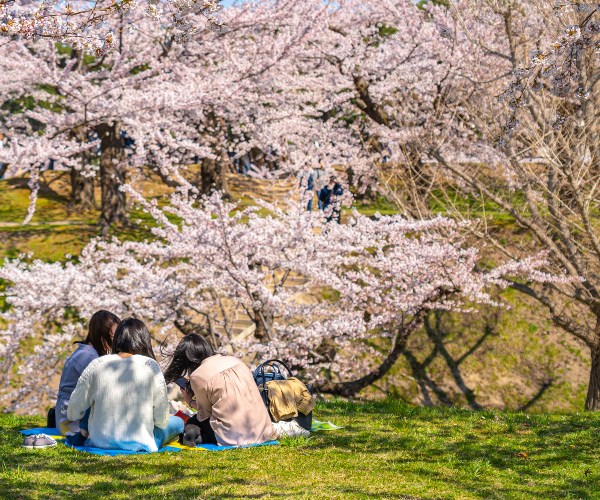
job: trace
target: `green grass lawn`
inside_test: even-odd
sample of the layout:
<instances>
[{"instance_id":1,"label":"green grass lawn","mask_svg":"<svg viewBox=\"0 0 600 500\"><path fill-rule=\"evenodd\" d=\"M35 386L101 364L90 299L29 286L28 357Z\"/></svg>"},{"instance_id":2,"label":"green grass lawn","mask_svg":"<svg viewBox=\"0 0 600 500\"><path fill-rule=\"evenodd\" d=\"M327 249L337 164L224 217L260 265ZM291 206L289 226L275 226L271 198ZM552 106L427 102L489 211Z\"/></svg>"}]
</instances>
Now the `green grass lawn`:
<instances>
[{"instance_id":1,"label":"green grass lawn","mask_svg":"<svg viewBox=\"0 0 600 500\"><path fill-rule=\"evenodd\" d=\"M532 414L497 412L471 412L455 409L413 407L395 399L376 403L349 403L341 401L318 404L315 417L345 426L343 430L316 434L307 439L284 442L281 446L219 452L191 451L130 457L101 457L75 452L61 445L54 449L28 450L20 448L19 429L44 424L41 417L0 416L0 498L169 498L364 498L368 497L407 498L600 498L599 414Z\"/></svg>"}]
</instances>

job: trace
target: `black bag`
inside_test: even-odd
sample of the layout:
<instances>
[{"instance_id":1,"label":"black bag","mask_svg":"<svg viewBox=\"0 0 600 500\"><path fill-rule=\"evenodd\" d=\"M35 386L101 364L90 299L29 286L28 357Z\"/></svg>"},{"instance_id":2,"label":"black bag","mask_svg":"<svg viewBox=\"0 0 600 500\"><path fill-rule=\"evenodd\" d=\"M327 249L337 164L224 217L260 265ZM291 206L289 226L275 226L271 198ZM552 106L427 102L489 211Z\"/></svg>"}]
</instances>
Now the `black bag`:
<instances>
[{"instance_id":1,"label":"black bag","mask_svg":"<svg viewBox=\"0 0 600 500\"><path fill-rule=\"evenodd\" d=\"M268 382L272 380L284 380L294 375L284 362L276 359L272 359L262 363L254 370L254 378L256 383L260 384ZM284 369L287 374L284 373Z\"/></svg>"},{"instance_id":2,"label":"black bag","mask_svg":"<svg viewBox=\"0 0 600 500\"><path fill-rule=\"evenodd\" d=\"M56 407L53 407L48 410L47 417L47 422L46 427L49 428L54 428L56 427L55 408Z\"/></svg>"},{"instance_id":3,"label":"black bag","mask_svg":"<svg viewBox=\"0 0 600 500\"><path fill-rule=\"evenodd\" d=\"M274 380L285 380L293 376L291 371L283 361L272 359L261 364L254 370L254 380L258 387L262 399L266 407L272 421L275 421L270 411L267 383ZM290 420L295 420L300 426L309 431L311 430L312 422L312 410L308 415L304 415L299 412L297 417L294 417ZM308 390L312 395L312 387L307 386Z\"/></svg>"}]
</instances>

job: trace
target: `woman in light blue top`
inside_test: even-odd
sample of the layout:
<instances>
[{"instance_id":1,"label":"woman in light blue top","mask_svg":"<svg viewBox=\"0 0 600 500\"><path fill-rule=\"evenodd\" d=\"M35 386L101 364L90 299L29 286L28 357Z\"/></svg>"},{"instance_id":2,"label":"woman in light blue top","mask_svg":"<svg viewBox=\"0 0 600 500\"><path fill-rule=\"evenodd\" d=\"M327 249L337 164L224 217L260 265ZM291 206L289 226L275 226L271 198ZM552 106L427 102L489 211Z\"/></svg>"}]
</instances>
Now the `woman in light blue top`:
<instances>
[{"instance_id":1,"label":"woman in light blue top","mask_svg":"<svg viewBox=\"0 0 600 500\"><path fill-rule=\"evenodd\" d=\"M68 420L67 415L68 403L82 373L91 362L99 357L109 353L111 349L112 339L120 320L117 316L110 312L102 310L95 313L90 320L87 337L83 342L77 342L78 346L65 363L61 376L56 405L56 424L62 435L80 432L80 426L84 431L87 430L87 419L89 414L85 415L81 420L73 421Z\"/></svg>"}]
</instances>

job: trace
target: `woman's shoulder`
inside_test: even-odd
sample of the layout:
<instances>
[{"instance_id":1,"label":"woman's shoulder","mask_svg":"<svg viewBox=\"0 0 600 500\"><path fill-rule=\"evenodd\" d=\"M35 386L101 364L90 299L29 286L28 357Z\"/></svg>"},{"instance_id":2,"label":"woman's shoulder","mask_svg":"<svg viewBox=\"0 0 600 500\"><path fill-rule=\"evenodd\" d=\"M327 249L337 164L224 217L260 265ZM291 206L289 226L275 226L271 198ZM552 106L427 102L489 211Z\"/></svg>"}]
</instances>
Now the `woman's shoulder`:
<instances>
[{"instance_id":1,"label":"woman's shoulder","mask_svg":"<svg viewBox=\"0 0 600 500\"><path fill-rule=\"evenodd\" d=\"M200 366L192 373L191 378L198 380L203 379L207 381L228 369L241 364L241 365L246 366L240 359L234 356L226 355L216 354L204 360Z\"/></svg>"},{"instance_id":2,"label":"woman's shoulder","mask_svg":"<svg viewBox=\"0 0 600 500\"><path fill-rule=\"evenodd\" d=\"M100 367L105 364L110 362L110 361L115 359L116 355L109 354L107 355L101 356L97 356L90 361L87 367L91 367L95 369Z\"/></svg>"},{"instance_id":3,"label":"woman's shoulder","mask_svg":"<svg viewBox=\"0 0 600 500\"><path fill-rule=\"evenodd\" d=\"M147 368L155 375L162 373L160 366L157 361L153 359L146 356L136 354L136 355L131 356L131 360L138 365L143 366Z\"/></svg>"},{"instance_id":4,"label":"woman's shoulder","mask_svg":"<svg viewBox=\"0 0 600 500\"><path fill-rule=\"evenodd\" d=\"M97 357L89 362L85 367L82 373L82 377L86 378L90 377L102 369L102 365L105 364L110 356L104 356L100 357Z\"/></svg>"},{"instance_id":5,"label":"woman's shoulder","mask_svg":"<svg viewBox=\"0 0 600 500\"><path fill-rule=\"evenodd\" d=\"M236 365L241 364L245 366L246 366L244 362L239 358L235 356L231 355L223 355L222 357L226 363L233 365Z\"/></svg>"},{"instance_id":6,"label":"woman's shoulder","mask_svg":"<svg viewBox=\"0 0 600 500\"><path fill-rule=\"evenodd\" d=\"M230 355L225 355L217 353L204 360L200 368L204 366L209 366L224 367L231 366L243 363L238 357Z\"/></svg>"},{"instance_id":7,"label":"woman's shoulder","mask_svg":"<svg viewBox=\"0 0 600 500\"><path fill-rule=\"evenodd\" d=\"M71 354L71 358L76 359L88 360L90 361L96 359L100 357L98 353L94 347L88 344L80 343L75 351Z\"/></svg>"},{"instance_id":8,"label":"woman's shoulder","mask_svg":"<svg viewBox=\"0 0 600 500\"><path fill-rule=\"evenodd\" d=\"M67 359L67 361L74 359L86 357L99 357L96 351L93 347L83 343L84 342L77 342L73 344L76 345L75 349L71 353Z\"/></svg>"}]
</instances>

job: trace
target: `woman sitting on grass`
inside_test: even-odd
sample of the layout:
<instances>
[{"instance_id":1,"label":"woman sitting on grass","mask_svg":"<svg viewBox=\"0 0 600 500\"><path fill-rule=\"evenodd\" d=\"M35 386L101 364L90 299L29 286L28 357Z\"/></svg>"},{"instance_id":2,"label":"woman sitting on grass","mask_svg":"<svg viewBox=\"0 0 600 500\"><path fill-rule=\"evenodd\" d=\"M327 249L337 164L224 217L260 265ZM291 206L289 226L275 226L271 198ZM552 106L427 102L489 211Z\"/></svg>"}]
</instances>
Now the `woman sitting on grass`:
<instances>
[{"instance_id":1,"label":"woman sitting on grass","mask_svg":"<svg viewBox=\"0 0 600 500\"><path fill-rule=\"evenodd\" d=\"M89 445L101 448L151 452L156 451L183 431L183 421L177 417L169 417L169 408L166 384L152 349L150 335L144 323L137 319L130 318L120 322L113 339L112 350L113 354L96 359L86 368L72 394L68 410L68 419L75 420L81 418L88 408L92 408L89 419Z\"/></svg>"},{"instance_id":2,"label":"woman sitting on grass","mask_svg":"<svg viewBox=\"0 0 600 500\"><path fill-rule=\"evenodd\" d=\"M182 390L184 398L189 405L198 410L197 415L189 419L186 426L197 425L200 429L202 444L243 445L265 442L273 438L274 432L267 410L263 402L251 371L242 361L235 357L216 354L208 342L199 334L189 334L181 340L174 352L171 362L165 373L166 380L171 382L188 375L190 376L190 383L187 389Z\"/></svg>"},{"instance_id":3,"label":"woman sitting on grass","mask_svg":"<svg viewBox=\"0 0 600 500\"><path fill-rule=\"evenodd\" d=\"M70 421L67 417L67 410L71 396L83 371L94 360L110 352L113 337L120 319L109 311L102 310L95 313L90 320L87 336L83 342L76 342L79 344L77 348L66 361L62 371L55 410L56 424L62 435L75 434L80 431L80 423L84 433L86 435L88 411L81 420Z\"/></svg>"}]
</instances>

